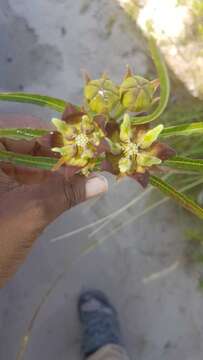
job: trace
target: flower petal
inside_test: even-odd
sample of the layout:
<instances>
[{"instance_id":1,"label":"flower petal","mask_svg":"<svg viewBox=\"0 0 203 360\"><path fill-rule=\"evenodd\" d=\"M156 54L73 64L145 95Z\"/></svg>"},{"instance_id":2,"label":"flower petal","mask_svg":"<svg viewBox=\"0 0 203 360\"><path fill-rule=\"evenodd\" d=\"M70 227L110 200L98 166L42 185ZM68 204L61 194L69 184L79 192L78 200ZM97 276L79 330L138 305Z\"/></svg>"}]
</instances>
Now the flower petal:
<instances>
[{"instance_id":1,"label":"flower petal","mask_svg":"<svg viewBox=\"0 0 203 360\"><path fill-rule=\"evenodd\" d=\"M119 162L119 169L121 173L126 173L130 172L132 165L132 161L128 158L124 158L124 157L120 159Z\"/></svg>"},{"instance_id":2,"label":"flower petal","mask_svg":"<svg viewBox=\"0 0 203 360\"><path fill-rule=\"evenodd\" d=\"M173 156L175 156L176 153L177 152L168 145L163 143L156 142L152 147L150 151L150 155L151 154L157 157L163 161L168 159L169 158Z\"/></svg>"},{"instance_id":3,"label":"flower petal","mask_svg":"<svg viewBox=\"0 0 203 360\"><path fill-rule=\"evenodd\" d=\"M76 138L78 131L76 127L71 125L67 125L66 131L64 135L65 138L64 141L66 140L70 141Z\"/></svg>"},{"instance_id":4,"label":"flower petal","mask_svg":"<svg viewBox=\"0 0 203 360\"><path fill-rule=\"evenodd\" d=\"M139 153L137 156L137 162L138 166L145 167L150 167L154 165L159 165L162 161L162 160L158 158L147 153Z\"/></svg>"},{"instance_id":5,"label":"flower petal","mask_svg":"<svg viewBox=\"0 0 203 360\"><path fill-rule=\"evenodd\" d=\"M77 107L71 104L67 104L67 106L62 116L62 120L66 122L67 123L76 122L80 120L81 118L85 113L85 112L81 110Z\"/></svg>"},{"instance_id":6,"label":"flower petal","mask_svg":"<svg viewBox=\"0 0 203 360\"><path fill-rule=\"evenodd\" d=\"M65 158L65 163L68 165L76 167L82 168L88 164L88 161L86 159L78 158Z\"/></svg>"},{"instance_id":7,"label":"flower petal","mask_svg":"<svg viewBox=\"0 0 203 360\"><path fill-rule=\"evenodd\" d=\"M61 154L63 156L67 158L71 158L75 156L77 153L77 149L76 145L72 144L73 145L67 145L62 147L58 147L52 148L53 153L54 152L57 152Z\"/></svg>"},{"instance_id":8,"label":"flower petal","mask_svg":"<svg viewBox=\"0 0 203 360\"><path fill-rule=\"evenodd\" d=\"M82 118L81 125L81 129L83 133L88 134L92 133L93 132L95 128L94 124L92 120L89 116L85 115L83 115Z\"/></svg>"},{"instance_id":9,"label":"flower petal","mask_svg":"<svg viewBox=\"0 0 203 360\"><path fill-rule=\"evenodd\" d=\"M94 153L93 150L87 147L88 148L84 148L82 153L81 156L82 159L87 159L85 160L92 159L94 157Z\"/></svg>"},{"instance_id":10,"label":"flower petal","mask_svg":"<svg viewBox=\"0 0 203 360\"><path fill-rule=\"evenodd\" d=\"M37 140L38 143L43 146L49 149L53 148L54 147L59 147L63 146L63 139L62 135L58 132L56 131L52 131L54 132L50 132L49 134L42 137Z\"/></svg>"},{"instance_id":11,"label":"flower petal","mask_svg":"<svg viewBox=\"0 0 203 360\"><path fill-rule=\"evenodd\" d=\"M142 149L146 149L148 148L155 142L162 131L164 127L162 124L161 124L148 131L143 135L139 141L139 145Z\"/></svg>"},{"instance_id":12,"label":"flower petal","mask_svg":"<svg viewBox=\"0 0 203 360\"><path fill-rule=\"evenodd\" d=\"M146 188L149 182L149 173L150 172L146 171L143 173L137 172L130 176L132 178L140 183L143 188Z\"/></svg>"},{"instance_id":13,"label":"flower petal","mask_svg":"<svg viewBox=\"0 0 203 360\"><path fill-rule=\"evenodd\" d=\"M101 114L102 115L97 115L94 117L94 121L103 132L106 136L106 126L107 120L106 116L105 116Z\"/></svg>"},{"instance_id":14,"label":"flower petal","mask_svg":"<svg viewBox=\"0 0 203 360\"><path fill-rule=\"evenodd\" d=\"M52 120L51 120L54 125L58 131L62 134L66 134L64 133L66 132L68 127L65 121L61 120L57 118L52 118Z\"/></svg>"},{"instance_id":15,"label":"flower petal","mask_svg":"<svg viewBox=\"0 0 203 360\"><path fill-rule=\"evenodd\" d=\"M97 156L99 154L105 153L109 152L107 153L111 152L111 148L109 142L106 138L104 138L99 142L101 143L97 146L96 147L96 152Z\"/></svg>"},{"instance_id":16,"label":"flower petal","mask_svg":"<svg viewBox=\"0 0 203 360\"><path fill-rule=\"evenodd\" d=\"M108 137L112 136L113 134L114 133L119 131L119 125L117 123L113 122L108 122L106 126L106 133Z\"/></svg>"},{"instance_id":17,"label":"flower petal","mask_svg":"<svg viewBox=\"0 0 203 360\"><path fill-rule=\"evenodd\" d=\"M94 146L99 146L101 139L101 137L98 131L97 131L93 132L93 133L89 135L89 143L90 143Z\"/></svg>"},{"instance_id":18,"label":"flower petal","mask_svg":"<svg viewBox=\"0 0 203 360\"><path fill-rule=\"evenodd\" d=\"M110 152L114 155L120 155L122 151L122 148L120 144L116 142L111 141L109 138L105 138L105 139L109 146L110 150Z\"/></svg>"},{"instance_id":19,"label":"flower petal","mask_svg":"<svg viewBox=\"0 0 203 360\"><path fill-rule=\"evenodd\" d=\"M125 114L122 122L120 126L120 137L121 141L126 142L127 142L131 139L132 135L131 123L130 116L127 114Z\"/></svg>"}]
</instances>

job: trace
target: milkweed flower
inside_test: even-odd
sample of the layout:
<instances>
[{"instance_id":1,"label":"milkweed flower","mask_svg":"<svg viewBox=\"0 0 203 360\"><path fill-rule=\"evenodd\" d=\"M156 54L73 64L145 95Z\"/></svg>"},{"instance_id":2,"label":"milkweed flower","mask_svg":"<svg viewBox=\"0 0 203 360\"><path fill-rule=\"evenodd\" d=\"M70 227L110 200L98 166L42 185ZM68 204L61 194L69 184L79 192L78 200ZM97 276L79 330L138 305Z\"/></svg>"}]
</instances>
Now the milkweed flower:
<instances>
[{"instance_id":1,"label":"milkweed flower","mask_svg":"<svg viewBox=\"0 0 203 360\"><path fill-rule=\"evenodd\" d=\"M110 153L108 159L112 164L114 171L119 177L124 176L130 176L139 181L144 186L148 185L149 171L160 164L175 153L168 145L157 142L157 140L164 127L162 124L159 125L152 129L146 129L146 126L141 125L137 126L132 125L129 114L125 114L119 129L114 133L109 141Z\"/></svg>"},{"instance_id":2,"label":"milkweed flower","mask_svg":"<svg viewBox=\"0 0 203 360\"><path fill-rule=\"evenodd\" d=\"M82 174L87 175L93 170L96 165L98 161L98 155L100 152L100 146L101 142L105 135L100 125L105 122L105 118L100 116L94 118L88 115L83 115L80 119L74 122L68 123L65 121L55 118L52 119L52 122L61 136L62 142L62 146L58 147L53 147L52 150L54 152L58 152L61 156L61 157L56 165L53 170L57 170L61 165L65 164L71 166L75 166L79 168Z\"/></svg>"}]
</instances>

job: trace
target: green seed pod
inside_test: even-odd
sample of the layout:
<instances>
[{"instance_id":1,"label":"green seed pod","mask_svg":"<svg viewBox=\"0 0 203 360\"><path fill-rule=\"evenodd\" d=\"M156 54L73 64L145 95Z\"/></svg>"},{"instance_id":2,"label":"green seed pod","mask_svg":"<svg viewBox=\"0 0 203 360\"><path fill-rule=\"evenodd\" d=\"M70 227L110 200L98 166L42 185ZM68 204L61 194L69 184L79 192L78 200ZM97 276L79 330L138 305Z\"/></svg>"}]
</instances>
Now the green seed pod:
<instances>
[{"instance_id":1,"label":"green seed pod","mask_svg":"<svg viewBox=\"0 0 203 360\"><path fill-rule=\"evenodd\" d=\"M87 105L90 110L96 113L109 113L116 108L120 100L118 87L110 80L106 78L99 78L101 79L94 80L90 80L87 84L84 89L84 94Z\"/></svg>"},{"instance_id":2,"label":"green seed pod","mask_svg":"<svg viewBox=\"0 0 203 360\"><path fill-rule=\"evenodd\" d=\"M135 112L146 111L150 108L153 103L153 96L158 86L158 82L156 81L150 81L140 76L130 76L125 79L122 83L120 87L120 100L124 108L128 110L128 111Z\"/></svg>"}]
</instances>

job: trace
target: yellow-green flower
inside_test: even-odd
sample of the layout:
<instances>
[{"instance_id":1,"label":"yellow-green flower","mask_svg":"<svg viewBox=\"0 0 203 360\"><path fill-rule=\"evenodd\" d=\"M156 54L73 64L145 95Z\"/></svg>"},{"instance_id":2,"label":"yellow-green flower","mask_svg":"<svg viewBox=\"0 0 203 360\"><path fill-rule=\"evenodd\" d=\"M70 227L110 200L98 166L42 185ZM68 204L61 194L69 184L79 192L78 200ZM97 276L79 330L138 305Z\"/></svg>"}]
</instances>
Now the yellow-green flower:
<instances>
[{"instance_id":1,"label":"yellow-green flower","mask_svg":"<svg viewBox=\"0 0 203 360\"><path fill-rule=\"evenodd\" d=\"M61 154L61 158L54 168L54 170L58 169L61 165L66 164L70 166L74 166L80 168L82 173L86 175L93 169L96 163L96 156L97 150L104 136L103 130L100 128L95 120L89 116L85 115L81 116L81 121L74 123L68 123L62 120L56 118L52 119L52 122L55 126L57 130L61 135L63 140L63 146L57 147L52 148L52 151L57 152Z\"/></svg>"},{"instance_id":2,"label":"yellow-green flower","mask_svg":"<svg viewBox=\"0 0 203 360\"><path fill-rule=\"evenodd\" d=\"M118 174L121 176L127 175L138 179L139 182L143 185L147 185L148 175L148 171L151 167L159 165L164 160L173 154L174 154L174 151L166 145L159 143L156 141L163 129L163 125L159 125L150 130L146 130L144 126L132 126L129 114L125 114L121 124L119 133L113 135L109 143L110 144L111 152L115 157L109 156L112 162L117 162Z\"/></svg>"}]
</instances>

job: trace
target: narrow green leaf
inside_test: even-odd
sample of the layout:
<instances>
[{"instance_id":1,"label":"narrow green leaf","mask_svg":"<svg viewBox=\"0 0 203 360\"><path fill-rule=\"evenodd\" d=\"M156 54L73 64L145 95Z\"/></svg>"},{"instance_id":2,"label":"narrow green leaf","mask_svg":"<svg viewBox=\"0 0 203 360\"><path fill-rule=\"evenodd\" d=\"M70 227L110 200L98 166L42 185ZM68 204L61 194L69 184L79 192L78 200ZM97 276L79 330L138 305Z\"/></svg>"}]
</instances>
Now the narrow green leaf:
<instances>
[{"instance_id":1,"label":"narrow green leaf","mask_svg":"<svg viewBox=\"0 0 203 360\"><path fill-rule=\"evenodd\" d=\"M32 140L32 139L41 137L50 133L50 130L39 129L23 128L3 128L5 129L0 129L0 138L7 138L17 140Z\"/></svg>"},{"instance_id":2,"label":"narrow green leaf","mask_svg":"<svg viewBox=\"0 0 203 360\"><path fill-rule=\"evenodd\" d=\"M152 113L145 116L136 117L132 118L133 125L134 124L141 124L148 123L157 119L162 114L166 107L167 106L170 94L170 82L167 69L163 58L159 50L153 37L149 37L149 47L151 52L152 58L156 67L158 75L160 82L160 91L161 89L159 105L157 107Z\"/></svg>"},{"instance_id":3,"label":"narrow green leaf","mask_svg":"<svg viewBox=\"0 0 203 360\"><path fill-rule=\"evenodd\" d=\"M11 163L15 165L19 165L24 166L37 168L47 170L51 170L56 163L57 163L57 159L49 157L43 157L20 154L19 154L7 151L0 151L0 161L7 162Z\"/></svg>"},{"instance_id":4,"label":"narrow green leaf","mask_svg":"<svg viewBox=\"0 0 203 360\"><path fill-rule=\"evenodd\" d=\"M191 171L199 172L203 172L203 160L197 159L193 159L181 157L174 157L170 159L163 162L163 165L177 169L185 169Z\"/></svg>"},{"instance_id":5,"label":"narrow green leaf","mask_svg":"<svg viewBox=\"0 0 203 360\"><path fill-rule=\"evenodd\" d=\"M185 136L202 134L203 132L203 122L196 122L198 123L185 124L174 126L164 128L161 134L160 133L160 138L165 138L173 136Z\"/></svg>"},{"instance_id":6,"label":"narrow green leaf","mask_svg":"<svg viewBox=\"0 0 203 360\"><path fill-rule=\"evenodd\" d=\"M5 101L16 102L34 104L41 106L48 107L55 110L59 112L63 112L64 111L67 104L65 100L60 99L48 96L37 94L28 93L16 92L8 92L6 93L0 93L0 100Z\"/></svg>"},{"instance_id":7,"label":"narrow green leaf","mask_svg":"<svg viewBox=\"0 0 203 360\"><path fill-rule=\"evenodd\" d=\"M182 206L186 209L188 210L198 217L202 219L203 219L203 208L202 208L191 199L187 196L178 191L172 186L168 184L168 183L157 177L151 175L150 177L150 181L151 185L157 188L162 192L171 198L175 200Z\"/></svg>"}]
</instances>

